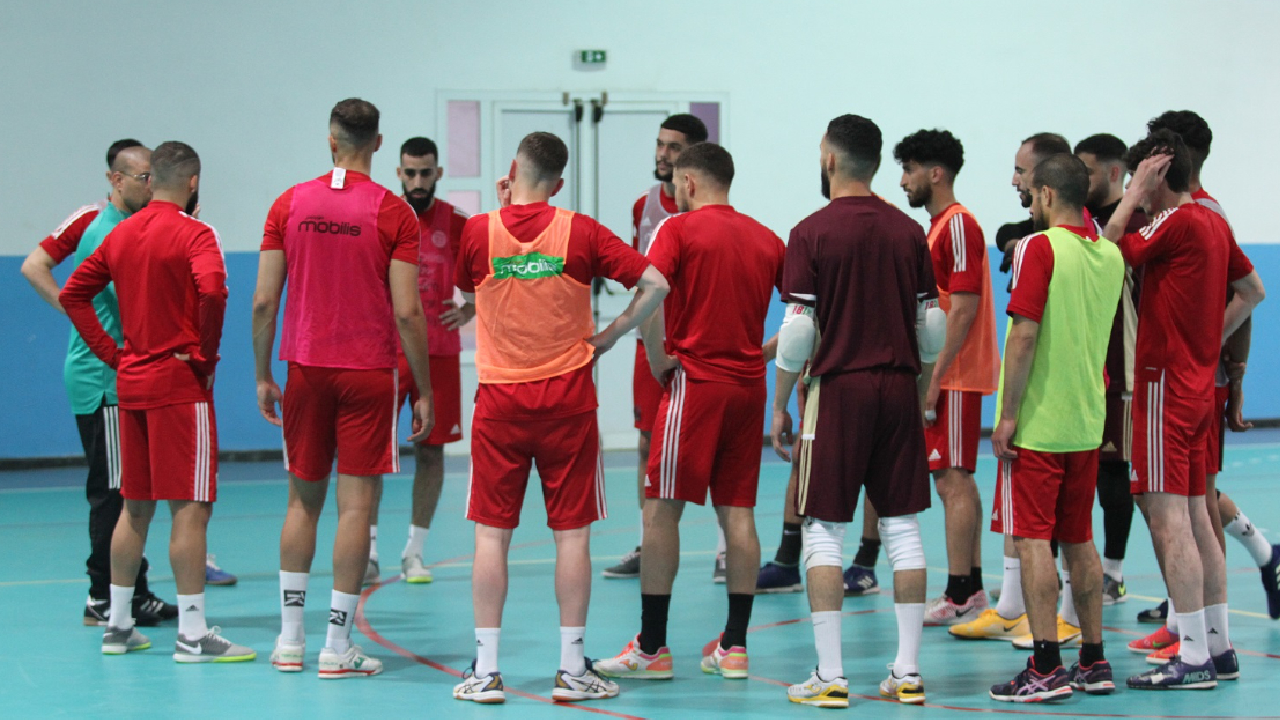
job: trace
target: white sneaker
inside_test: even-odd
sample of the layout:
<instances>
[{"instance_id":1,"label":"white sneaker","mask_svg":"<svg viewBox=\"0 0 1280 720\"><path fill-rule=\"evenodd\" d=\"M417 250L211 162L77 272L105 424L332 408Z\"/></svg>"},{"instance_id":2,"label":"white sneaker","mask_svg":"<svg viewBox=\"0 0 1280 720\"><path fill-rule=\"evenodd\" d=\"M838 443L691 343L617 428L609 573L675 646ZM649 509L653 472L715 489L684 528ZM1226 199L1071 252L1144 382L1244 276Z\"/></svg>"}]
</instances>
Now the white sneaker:
<instances>
[{"instance_id":1,"label":"white sneaker","mask_svg":"<svg viewBox=\"0 0 1280 720\"><path fill-rule=\"evenodd\" d=\"M572 675L564 670L559 670L555 676L552 698L557 701L577 701L595 699L603 699L615 697L619 694L619 685L601 676L593 669L591 660L587 659L584 672L580 675Z\"/></svg>"},{"instance_id":2,"label":"white sneaker","mask_svg":"<svg viewBox=\"0 0 1280 720\"><path fill-rule=\"evenodd\" d=\"M303 661L305 653L305 643L291 643L278 636L270 659L272 667L282 672L299 672L303 670Z\"/></svg>"},{"instance_id":3,"label":"white sneaker","mask_svg":"<svg viewBox=\"0 0 1280 720\"><path fill-rule=\"evenodd\" d=\"M888 677L880 683L879 690L881 696L887 698L893 698L904 704L921 704L925 702L924 684L919 673L909 673L902 677L898 677L894 672L894 663L890 663L887 668L891 671Z\"/></svg>"},{"instance_id":4,"label":"white sneaker","mask_svg":"<svg viewBox=\"0 0 1280 720\"><path fill-rule=\"evenodd\" d=\"M481 677L475 675L475 661L463 674L463 681L454 687L453 694L454 699L466 700L486 704L496 704L505 702L505 690L500 672L493 672Z\"/></svg>"},{"instance_id":5,"label":"white sneaker","mask_svg":"<svg viewBox=\"0 0 1280 720\"><path fill-rule=\"evenodd\" d=\"M429 568L425 567L419 554L402 558L401 563L402 572L407 583L416 584L423 584L433 582L433 576Z\"/></svg>"},{"instance_id":6,"label":"white sneaker","mask_svg":"<svg viewBox=\"0 0 1280 720\"><path fill-rule=\"evenodd\" d=\"M378 560L371 558L368 563L363 580L363 585L367 586L375 584L380 580L380 570Z\"/></svg>"},{"instance_id":7,"label":"white sneaker","mask_svg":"<svg viewBox=\"0 0 1280 720\"><path fill-rule=\"evenodd\" d=\"M318 676L322 679L339 679L353 677L367 677L379 674L383 669L383 665L380 660L365 655L359 647L352 644L345 653L339 654L332 649L327 647L320 652Z\"/></svg>"},{"instance_id":8,"label":"white sneaker","mask_svg":"<svg viewBox=\"0 0 1280 720\"><path fill-rule=\"evenodd\" d=\"M924 626L948 626L968 622L976 618L989 607L985 594L977 591L964 604L955 604L946 594L932 600L927 604L924 622Z\"/></svg>"},{"instance_id":9,"label":"white sneaker","mask_svg":"<svg viewBox=\"0 0 1280 720\"><path fill-rule=\"evenodd\" d=\"M674 677L672 656L669 649L664 646L653 655L646 655L640 650L639 634L616 656L608 659L600 659L593 662L595 672L608 677L625 677L645 679L670 679Z\"/></svg>"},{"instance_id":10,"label":"white sneaker","mask_svg":"<svg viewBox=\"0 0 1280 720\"><path fill-rule=\"evenodd\" d=\"M846 678L840 677L828 681L821 678L815 669L808 680L803 683L789 686L788 691L789 700L796 703L818 707L833 708L847 708L849 704L848 683Z\"/></svg>"}]
</instances>

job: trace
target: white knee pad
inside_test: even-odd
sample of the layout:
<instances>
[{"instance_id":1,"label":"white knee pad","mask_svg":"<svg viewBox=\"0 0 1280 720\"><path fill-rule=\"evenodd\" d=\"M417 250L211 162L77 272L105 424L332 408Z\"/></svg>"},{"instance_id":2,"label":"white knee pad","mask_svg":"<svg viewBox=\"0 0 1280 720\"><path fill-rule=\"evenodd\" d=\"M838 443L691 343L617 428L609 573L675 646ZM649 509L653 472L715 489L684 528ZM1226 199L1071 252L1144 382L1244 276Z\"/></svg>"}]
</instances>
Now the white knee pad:
<instances>
[{"instance_id":1,"label":"white knee pad","mask_svg":"<svg viewBox=\"0 0 1280 720\"><path fill-rule=\"evenodd\" d=\"M832 566L843 569L842 550L846 524L822 521L812 518L806 518L802 525L802 538L804 553L804 565L806 570L817 567Z\"/></svg>"},{"instance_id":2,"label":"white knee pad","mask_svg":"<svg viewBox=\"0 0 1280 720\"><path fill-rule=\"evenodd\" d=\"M926 567L921 535L917 516L913 514L905 516L880 518L878 525L883 544L894 571L921 569Z\"/></svg>"}]
</instances>

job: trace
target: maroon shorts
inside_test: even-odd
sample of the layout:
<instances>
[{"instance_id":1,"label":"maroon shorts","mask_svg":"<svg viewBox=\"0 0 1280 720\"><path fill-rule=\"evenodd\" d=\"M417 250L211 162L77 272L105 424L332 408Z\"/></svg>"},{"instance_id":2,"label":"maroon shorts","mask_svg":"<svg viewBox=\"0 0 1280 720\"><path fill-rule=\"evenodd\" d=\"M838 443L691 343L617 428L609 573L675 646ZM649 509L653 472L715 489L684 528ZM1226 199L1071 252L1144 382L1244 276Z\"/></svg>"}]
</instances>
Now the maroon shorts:
<instances>
[{"instance_id":1,"label":"maroon shorts","mask_svg":"<svg viewBox=\"0 0 1280 720\"><path fill-rule=\"evenodd\" d=\"M1219 474L1223 469L1226 431L1227 427L1226 418L1226 408L1229 395L1229 387L1216 387L1206 449L1206 474Z\"/></svg>"},{"instance_id":2,"label":"maroon shorts","mask_svg":"<svg viewBox=\"0 0 1280 720\"><path fill-rule=\"evenodd\" d=\"M864 487L869 501L883 518L919 513L930 506L930 483L915 375L898 371L867 371L815 377L809 388L801 439L796 514L829 522L847 523L853 519L859 494Z\"/></svg>"},{"instance_id":3,"label":"maroon shorts","mask_svg":"<svg viewBox=\"0 0 1280 720\"><path fill-rule=\"evenodd\" d=\"M653 435L645 484L645 498L672 499L704 504L709 493L714 506L755 507L761 457L766 389L763 378L750 385L690 380L683 369L677 369L664 390Z\"/></svg>"},{"instance_id":4,"label":"maroon shorts","mask_svg":"<svg viewBox=\"0 0 1280 720\"><path fill-rule=\"evenodd\" d=\"M468 491L466 518L496 528L513 529L518 526L531 467L536 464L543 492L549 527L554 530L570 530L580 528L607 517L602 459L600 452L596 410L575 415L539 420L498 420L474 418L472 426L471 478Z\"/></svg>"},{"instance_id":5,"label":"maroon shorts","mask_svg":"<svg viewBox=\"0 0 1280 720\"><path fill-rule=\"evenodd\" d=\"M459 355L430 355L429 360L434 409L435 425L427 437L419 441L420 445L437 446L460 441L462 436L461 384ZM407 398L411 406L417 403L420 396L405 355L399 354L399 385L397 408L401 407Z\"/></svg>"},{"instance_id":6,"label":"maroon shorts","mask_svg":"<svg viewBox=\"0 0 1280 720\"><path fill-rule=\"evenodd\" d=\"M119 409L119 423L121 454L121 494L127 500L184 500L210 502L216 501L218 458L216 420L212 402L173 405L143 410Z\"/></svg>"},{"instance_id":7,"label":"maroon shorts","mask_svg":"<svg viewBox=\"0 0 1280 720\"><path fill-rule=\"evenodd\" d=\"M399 471L397 373L396 369L347 369L304 366L291 361L282 404L286 470L304 481L319 481L328 477L336 454L339 474L358 476L375 476Z\"/></svg>"},{"instance_id":8,"label":"maroon shorts","mask_svg":"<svg viewBox=\"0 0 1280 720\"><path fill-rule=\"evenodd\" d=\"M653 432L664 390L651 373L650 368L642 341L638 340L633 375L633 409L636 429L649 434Z\"/></svg>"},{"instance_id":9,"label":"maroon shorts","mask_svg":"<svg viewBox=\"0 0 1280 720\"><path fill-rule=\"evenodd\" d=\"M1215 404L1212 398L1185 398L1167 392L1163 377L1153 381L1137 381L1133 398L1133 440L1131 492L1135 495L1151 492L1161 492L1192 497L1205 495L1208 448Z\"/></svg>"},{"instance_id":10,"label":"maroon shorts","mask_svg":"<svg viewBox=\"0 0 1280 720\"><path fill-rule=\"evenodd\" d=\"M940 393L936 408L937 420L924 430L929 470L936 472L952 468L960 468L972 474L975 470L980 437L982 393L978 392L960 391L943 389Z\"/></svg>"},{"instance_id":11,"label":"maroon shorts","mask_svg":"<svg viewBox=\"0 0 1280 720\"><path fill-rule=\"evenodd\" d=\"M1129 462L1132 454L1132 431L1133 425L1132 400L1119 394L1107 394L1106 399L1106 411L1100 456L1100 462Z\"/></svg>"},{"instance_id":12,"label":"maroon shorts","mask_svg":"<svg viewBox=\"0 0 1280 720\"><path fill-rule=\"evenodd\" d=\"M1012 461L1000 460L991 529L1015 537L1058 541L1072 544L1088 542L1092 539L1092 513L1099 460L1099 450L1053 453L1017 448L1018 457Z\"/></svg>"}]
</instances>

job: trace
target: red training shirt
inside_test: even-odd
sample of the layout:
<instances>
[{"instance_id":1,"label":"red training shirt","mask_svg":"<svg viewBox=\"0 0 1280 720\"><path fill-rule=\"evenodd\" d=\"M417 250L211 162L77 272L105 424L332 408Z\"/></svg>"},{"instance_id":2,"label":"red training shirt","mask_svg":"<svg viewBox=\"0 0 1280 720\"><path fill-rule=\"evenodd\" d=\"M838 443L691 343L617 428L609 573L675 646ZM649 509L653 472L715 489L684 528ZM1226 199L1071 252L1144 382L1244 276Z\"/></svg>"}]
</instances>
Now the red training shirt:
<instances>
[{"instance_id":1,"label":"red training shirt","mask_svg":"<svg viewBox=\"0 0 1280 720\"><path fill-rule=\"evenodd\" d=\"M56 265L60 263L75 252L85 231L105 205L105 201L100 201L95 204L80 207L67 218L48 236L38 244L53 260Z\"/></svg>"}]
</instances>

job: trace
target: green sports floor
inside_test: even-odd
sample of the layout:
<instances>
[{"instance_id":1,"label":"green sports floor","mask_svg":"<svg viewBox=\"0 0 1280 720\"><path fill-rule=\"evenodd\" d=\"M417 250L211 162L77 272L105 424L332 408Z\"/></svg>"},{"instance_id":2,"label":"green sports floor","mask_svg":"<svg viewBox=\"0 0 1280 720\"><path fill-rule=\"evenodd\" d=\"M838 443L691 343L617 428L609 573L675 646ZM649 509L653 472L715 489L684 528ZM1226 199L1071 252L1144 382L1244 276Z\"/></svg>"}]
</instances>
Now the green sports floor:
<instances>
[{"instance_id":1,"label":"green sports floor","mask_svg":"<svg viewBox=\"0 0 1280 720\"><path fill-rule=\"evenodd\" d=\"M277 585L278 537L285 504L284 474L277 464L224 464L209 541L220 565L241 577L237 587L207 589L208 619L233 640L256 648L258 661L231 665L179 665L170 658L175 626L147 629L154 649L126 656L104 657L99 653L101 630L80 624L85 595L86 515L81 468L0 473L0 605L5 652L0 655L0 718L329 718L378 717L589 718L817 717L842 712L794 706L786 701L785 685L805 679L816 661L804 594L758 597L749 641L752 675L747 681L728 681L699 672L699 650L721 630L726 606L723 586L711 583L715 530L710 509L690 508L682 528L682 571L676 582L669 641L676 658L676 680L665 682L624 681L620 698L588 704L555 705L549 699L559 640L552 583L553 545L536 489L530 489L524 524L515 534L501 661L509 698L504 706L477 706L452 699L450 691L474 646L469 579L473 528L463 517L467 475L464 461L450 459L443 498L426 549L437 580L429 585L408 586L395 574L409 516L410 474L387 477L379 532L384 582L365 591L354 641L385 662L386 672L371 679L321 682L313 671L325 630L334 512L323 522L307 612L308 672L281 675L267 662L279 625ZM987 686L1011 678L1026 659L1006 643L954 641L942 628L926 628L921 666L929 701L922 708L881 701L876 689L896 651L896 629L890 593L845 600L844 663L853 696L849 712L864 717L959 717L987 713L1068 717L1159 718L1280 717L1280 623L1269 620L1257 572L1241 547L1228 540L1231 632L1240 655L1243 677L1209 692L1140 693L1122 688L1112 697L1077 697L1052 705L1012 706L988 700ZM1274 541L1280 540L1280 493L1276 492L1280 431L1256 431L1232 439L1220 485ZM1149 667L1124 644L1152 628L1136 623L1136 612L1155 603L1163 593L1146 528L1136 517L1125 573L1131 601L1104 609L1105 641L1119 680ZM588 656L610 656L639 629L638 582L596 576L587 635ZM611 517L596 526L592 547L597 573L636 544L638 515L630 453L606 458ZM762 470L758 519L766 559L777 544L787 467L768 454ZM946 584L942 509L936 504L922 517L932 597ZM167 559L168 513L157 512L149 546L154 590L171 601L175 592ZM989 587L999 586L1001 540L987 534L983 552ZM979 487L990 504L996 464L988 454L978 464ZM886 592L892 581L882 552L877 572Z\"/></svg>"}]
</instances>

